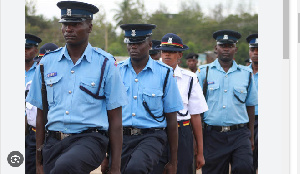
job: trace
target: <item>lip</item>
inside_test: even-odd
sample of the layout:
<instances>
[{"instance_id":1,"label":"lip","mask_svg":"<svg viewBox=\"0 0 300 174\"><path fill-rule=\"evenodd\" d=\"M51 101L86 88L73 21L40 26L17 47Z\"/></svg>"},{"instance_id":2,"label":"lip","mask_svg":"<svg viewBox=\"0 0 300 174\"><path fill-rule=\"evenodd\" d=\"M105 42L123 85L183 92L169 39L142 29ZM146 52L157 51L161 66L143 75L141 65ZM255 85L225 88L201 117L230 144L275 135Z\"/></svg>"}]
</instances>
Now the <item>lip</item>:
<instances>
[{"instance_id":1,"label":"lip","mask_svg":"<svg viewBox=\"0 0 300 174\"><path fill-rule=\"evenodd\" d=\"M71 39L75 38L75 36L69 35L67 35L63 36L67 39Z\"/></svg>"}]
</instances>

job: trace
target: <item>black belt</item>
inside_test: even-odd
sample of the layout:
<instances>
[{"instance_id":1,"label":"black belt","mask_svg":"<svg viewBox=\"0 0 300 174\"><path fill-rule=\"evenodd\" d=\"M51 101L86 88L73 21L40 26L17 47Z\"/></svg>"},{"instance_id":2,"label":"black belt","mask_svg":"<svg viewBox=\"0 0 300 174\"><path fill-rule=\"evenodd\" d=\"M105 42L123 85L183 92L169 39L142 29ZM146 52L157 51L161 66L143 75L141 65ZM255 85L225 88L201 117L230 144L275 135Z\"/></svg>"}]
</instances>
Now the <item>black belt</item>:
<instances>
[{"instance_id":1,"label":"black belt","mask_svg":"<svg viewBox=\"0 0 300 174\"><path fill-rule=\"evenodd\" d=\"M47 136L50 136L58 140L63 140L63 139L71 136L76 135L87 133L97 132L107 136L107 132L103 130L99 130L96 128L92 128L85 130L80 133L63 133L59 131L47 131Z\"/></svg>"},{"instance_id":2,"label":"black belt","mask_svg":"<svg viewBox=\"0 0 300 174\"><path fill-rule=\"evenodd\" d=\"M166 129L164 128L146 128L142 129L129 127L124 127L123 130L123 135L141 135L149 133L154 133L155 131L164 130Z\"/></svg>"},{"instance_id":3,"label":"black belt","mask_svg":"<svg viewBox=\"0 0 300 174\"><path fill-rule=\"evenodd\" d=\"M232 131L242 128L247 127L247 124L240 124L229 126L215 126L209 125L205 123L204 126L205 129L209 129L214 130L218 132L225 132Z\"/></svg>"},{"instance_id":4,"label":"black belt","mask_svg":"<svg viewBox=\"0 0 300 174\"><path fill-rule=\"evenodd\" d=\"M255 115L255 120L258 120L258 115Z\"/></svg>"}]
</instances>

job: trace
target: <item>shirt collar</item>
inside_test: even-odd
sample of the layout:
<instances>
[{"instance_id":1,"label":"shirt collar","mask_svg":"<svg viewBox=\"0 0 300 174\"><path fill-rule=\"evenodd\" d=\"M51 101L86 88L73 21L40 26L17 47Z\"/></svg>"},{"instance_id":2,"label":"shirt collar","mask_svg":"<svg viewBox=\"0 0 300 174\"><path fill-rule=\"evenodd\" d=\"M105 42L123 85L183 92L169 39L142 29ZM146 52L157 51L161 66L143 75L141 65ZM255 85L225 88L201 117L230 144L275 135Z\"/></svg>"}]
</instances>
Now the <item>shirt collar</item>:
<instances>
[{"instance_id":1,"label":"shirt collar","mask_svg":"<svg viewBox=\"0 0 300 174\"><path fill-rule=\"evenodd\" d=\"M146 70L148 68L152 70L153 73L153 63L154 61L149 55L149 59L146 65L143 70ZM127 59L126 59L122 65L123 66L125 66L132 67L131 60L131 58Z\"/></svg>"},{"instance_id":2,"label":"shirt collar","mask_svg":"<svg viewBox=\"0 0 300 174\"><path fill-rule=\"evenodd\" d=\"M182 75L181 68L177 65L174 71L174 76L182 78Z\"/></svg>"},{"instance_id":3,"label":"shirt collar","mask_svg":"<svg viewBox=\"0 0 300 174\"><path fill-rule=\"evenodd\" d=\"M37 62L34 62L34 63L29 70L36 68L37 64Z\"/></svg>"},{"instance_id":4,"label":"shirt collar","mask_svg":"<svg viewBox=\"0 0 300 174\"><path fill-rule=\"evenodd\" d=\"M92 47L89 42L85 50L80 59L85 58L86 58L87 61L90 62L92 61ZM58 57L58 61L59 61L63 58L65 57L66 58L69 60L71 60L70 55L69 57L68 51L66 47L66 45L62 48L61 53Z\"/></svg>"},{"instance_id":5,"label":"shirt collar","mask_svg":"<svg viewBox=\"0 0 300 174\"><path fill-rule=\"evenodd\" d=\"M223 68L221 66L218 60L218 58L212 63L211 67L215 67L220 71L221 71L225 72ZM233 59L233 64L230 68L227 73L233 72L240 69L235 61Z\"/></svg>"}]
</instances>

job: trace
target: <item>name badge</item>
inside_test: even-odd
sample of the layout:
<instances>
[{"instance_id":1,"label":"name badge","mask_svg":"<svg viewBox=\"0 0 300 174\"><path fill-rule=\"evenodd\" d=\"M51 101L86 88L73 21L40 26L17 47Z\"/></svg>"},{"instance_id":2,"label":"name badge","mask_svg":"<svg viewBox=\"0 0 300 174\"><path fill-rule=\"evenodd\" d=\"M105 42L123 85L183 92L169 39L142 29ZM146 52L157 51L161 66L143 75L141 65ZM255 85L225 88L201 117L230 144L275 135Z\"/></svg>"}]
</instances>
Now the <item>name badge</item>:
<instances>
[{"instance_id":1,"label":"name badge","mask_svg":"<svg viewBox=\"0 0 300 174\"><path fill-rule=\"evenodd\" d=\"M213 82L208 82L208 85L213 84L215 83Z\"/></svg>"},{"instance_id":2,"label":"name badge","mask_svg":"<svg viewBox=\"0 0 300 174\"><path fill-rule=\"evenodd\" d=\"M57 72L51 72L53 73L49 73L48 72L47 77L53 77L57 76Z\"/></svg>"}]
</instances>

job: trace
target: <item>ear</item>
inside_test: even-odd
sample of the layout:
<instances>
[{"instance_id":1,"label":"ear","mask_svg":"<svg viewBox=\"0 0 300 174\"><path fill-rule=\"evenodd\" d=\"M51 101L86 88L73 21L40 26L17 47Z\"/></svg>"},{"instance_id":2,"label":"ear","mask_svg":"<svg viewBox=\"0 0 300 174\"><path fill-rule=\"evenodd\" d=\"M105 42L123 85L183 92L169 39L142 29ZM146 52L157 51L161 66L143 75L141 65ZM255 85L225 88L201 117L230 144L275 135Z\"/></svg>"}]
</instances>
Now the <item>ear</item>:
<instances>
[{"instance_id":1,"label":"ear","mask_svg":"<svg viewBox=\"0 0 300 174\"><path fill-rule=\"evenodd\" d=\"M214 50L216 53L217 51L217 45L215 45Z\"/></svg>"}]
</instances>

